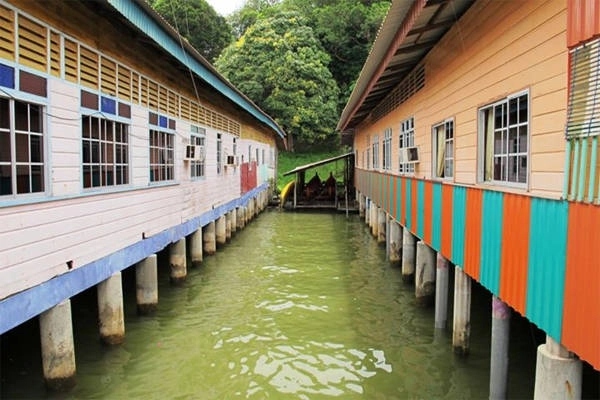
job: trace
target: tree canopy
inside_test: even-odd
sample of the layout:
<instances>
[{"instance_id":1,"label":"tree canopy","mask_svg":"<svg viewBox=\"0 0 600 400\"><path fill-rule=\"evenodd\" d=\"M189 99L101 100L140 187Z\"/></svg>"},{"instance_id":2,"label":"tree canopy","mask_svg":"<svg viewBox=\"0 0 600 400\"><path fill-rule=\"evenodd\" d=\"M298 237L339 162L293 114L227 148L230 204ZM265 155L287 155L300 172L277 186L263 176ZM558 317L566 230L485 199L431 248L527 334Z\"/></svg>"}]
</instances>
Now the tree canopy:
<instances>
[{"instance_id":1,"label":"tree canopy","mask_svg":"<svg viewBox=\"0 0 600 400\"><path fill-rule=\"evenodd\" d=\"M225 18L217 14L213 8L204 0L155 0L152 4L155 10L159 13L189 41L191 45L195 48L208 60L212 62L222 51L227 46L232 42L233 38L232 29Z\"/></svg>"},{"instance_id":2,"label":"tree canopy","mask_svg":"<svg viewBox=\"0 0 600 400\"><path fill-rule=\"evenodd\" d=\"M316 144L332 143L334 138L334 129L338 114L337 109L339 89L328 68L330 59L328 54L323 50L312 29L297 12L279 11L268 17L259 19L247 29L237 42L227 47L214 64L220 72L268 113L294 138L299 148Z\"/></svg>"}]
</instances>

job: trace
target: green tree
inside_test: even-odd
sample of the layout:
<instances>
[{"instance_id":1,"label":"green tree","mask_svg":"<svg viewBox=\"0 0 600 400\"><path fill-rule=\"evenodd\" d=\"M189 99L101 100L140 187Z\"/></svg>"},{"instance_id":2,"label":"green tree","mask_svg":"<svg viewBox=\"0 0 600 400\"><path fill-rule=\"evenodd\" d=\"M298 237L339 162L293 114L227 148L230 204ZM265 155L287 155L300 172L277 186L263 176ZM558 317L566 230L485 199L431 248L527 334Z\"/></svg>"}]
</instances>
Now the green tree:
<instances>
[{"instance_id":1,"label":"green tree","mask_svg":"<svg viewBox=\"0 0 600 400\"><path fill-rule=\"evenodd\" d=\"M159 13L188 40L191 45L195 48L208 60L212 62L222 51L227 46L233 41L233 37L231 28L224 17L218 15L212 7L204 0L156 0L152 3L154 8Z\"/></svg>"},{"instance_id":2,"label":"green tree","mask_svg":"<svg viewBox=\"0 0 600 400\"><path fill-rule=\"evenodd\" d=\"M312 30L297 12L277 12L273 16L259 20L246 30L245 34L235 43L226 48L215 63L218 70L243 92L274 118L294 139L298 149L308 146L331 144L337 140L334 130L338 115L337 108L339 89L328 68L329 56L321 47Z\"/></svg>"}]
</instances>

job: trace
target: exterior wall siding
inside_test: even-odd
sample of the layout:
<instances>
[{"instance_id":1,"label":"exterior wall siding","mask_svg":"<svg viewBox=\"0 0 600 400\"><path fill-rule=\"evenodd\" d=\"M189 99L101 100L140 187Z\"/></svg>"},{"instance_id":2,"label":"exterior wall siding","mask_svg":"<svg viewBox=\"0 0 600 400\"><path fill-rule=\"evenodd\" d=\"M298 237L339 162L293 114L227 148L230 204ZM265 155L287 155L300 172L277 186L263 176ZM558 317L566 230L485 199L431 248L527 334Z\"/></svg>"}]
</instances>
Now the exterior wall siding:
<instances>
[{"instance_id":1,"label":"exterior wall siding","mask_svg":"<svg viewBox=\"0 0 600 400\"><path fill-rule=\"evenodd\" d=\"M600 367L600 298L600 264L595 253L600 237L600 210L599 206L461 186L426 181L358 169L356 173L357 188L412 233L443 255L490 291L551 336L596 368ZM409 217L403 223L402 215L411 216L410 210L418 209L419 196L410 196L411 190L432 185L431 238L427 237ZM380 184L386 186L385 191L395 188L407 188L408 195L399 201L402 193L396 193L396 203L387 207L376 199L381 189Z\"/></svg>"}]
</instances>

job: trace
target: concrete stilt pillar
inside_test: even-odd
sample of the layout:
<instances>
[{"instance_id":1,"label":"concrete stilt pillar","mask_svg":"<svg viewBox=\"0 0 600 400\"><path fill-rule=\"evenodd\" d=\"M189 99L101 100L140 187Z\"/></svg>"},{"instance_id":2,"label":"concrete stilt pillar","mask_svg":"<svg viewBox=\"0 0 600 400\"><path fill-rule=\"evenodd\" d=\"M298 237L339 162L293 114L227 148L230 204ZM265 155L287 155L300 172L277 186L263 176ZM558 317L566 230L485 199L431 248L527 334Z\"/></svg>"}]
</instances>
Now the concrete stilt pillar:
<instances>
[{"instance_id":1,"label":"concrete stilt pillar","mask_svg":"<svg viewBox=\"0 0 600 400\"><path fill-rule=\"evenodd\" d=\"M203 227L202 237L203 241L203 252L208 255L212 255L216 253L216 249L215 222L213 221Z\"/></svg>"},{"instance_id":2,"label":"concrete stilt pillar","mask_svg":"<svg viewBox=\"0 0 600 400\"><path fill-rule=\"evenodd\" d=\"M190 237L190 255L191 259L192 267L199 267L203 260L203 250L202 229L200 228L194 232Z\"/></svg>"},{"instance_id":3,"label":"concrete stilt pillar","mask_svg":"<svg viewBox=\"0 0 600 400\"><path fill-rule=\"evenodd\" d=\"M364 197L362 194L358 194L359 204L359 216L360 218L364 218L365 216L365 206Z\"/></svg>"},{"instance_id":4,"label":"concrete stilt pillar","mask_svg":"<svg viewBox=\"0 0 600 400\"><path fill-rule=\"evenodd\" d=\"M170 280L174 284L179 284L186 280L187 272L186 247L185 238L183 238L173 243L169 247Z\"/></svg>"},{"instance_id":5,"label":"concrete stilt pillar","mask_svg":"<svg viewBox=\"0 0 600 400\"><path fill-rule=\"evenodd\" d=\"M547 400L580 399L582 394L582 362L576 358L564 347L555 341L550 336L546 336L546 343L537 347L536 372L534 394L534 400Z\"/></svg>"},{"instance_id":6,"label":"concrete stilt pillar","mask_svg":"<svg viewBox=\"0 0 600 400\"><path fill-rule=\"evenodd\" d=\"M226 217L223 215L217 219L216 224L216 241L217 247L223 246L226 242Z\"/></svg>"},{"instance_id":7,"label":"concrete stilt pillar","mask_svg":"<svg viewBox=\"0 0 600 400\"><path fill-rule=\"evenodd\" d=\"M226 222L226 241L230 241L231 239L232 225L232 221L231 216L232 218L231 212L229 212L225 214Z\"/></svg>"},{"instance_id":8,"label":"concrete stilt pillar","mask_svg":"<svg viewBox=\"0 0 600 400\"><path fill-rule=\"evenodd\" d=\"M259 215L260 209L260 207L259 196L258 196L254 198L254 215L255 217Z\"/></svg>"},{"instance_id":9,"label":"concrete stilt pillar","mask_svg":"<svg viewBox=\"0 0 600 400\"><path fill-rule=\"evenodd\" d=\"M404 282L409 283L413 282L414 280L416 257L416 237L410 233L409 229L403 229L402 259L402 278Z\"/></svg>"},{"instance_id":10,"label":"concrete stilt pillar","mask_svg":"<svg viewBox=\"0 0 600 400\"><path fill-rule=\"evenodd\" d=\"M371 224L371 232L373 236L377 239L378 238L379 220L379 207L373 204L373 206L371 212L371 220L370 218Z\"/></svg>"},{"instance_id":11,"label":"concrete stilt pillar","mask_svg":"<svg viewBox=\"0 0 600 400\"><path fill-rule=\"evenodd\" d=\"M449 273L448 268L449 262L439 253L437 254L436 271L436 282L435 305L435 328L440 329L445 329L447 322L447 312L448 306L447 302L448 298L448 287Z\"/></svg>"},{"instance_id":12,"label":"concrete stilt pillar","mask_svg":"<svg viewBox=\"0 0 600 400\"><path fill-rule=\"evenodd\" d=\"M245 211L245 221L246 225L251 221L253 213L252 207L253 199L250 199L247 204Z\"/></svg>"},{"instance_id":13,"label":"concrete stilt pillar","mask_svg":"<svg viewBox=\"0 0 600 400\"><path fill-rule=\"evenodd\" d=\"M392 220L390 225L389 246L389 260L391 265L401 265L402 245L402 227L396 221Z\"/></svg>"},{"instance_id":14,"label":"concrete stilt pillar","mask_svg":"<svg viewBox=\"0 0 600 400\"><path fill-rule=\"evenodd\" d=\"M508 361L510 318L511 312L509 307L503 302L495 296L492 296L492 322L491 333L490 386L490 400L501 400L506 399L507 385Z\"/></svg>"},{"instance_id":15,"label":"concrete stilt pillar","mask_svg":"<svg viewBox=\"0 0 600 400\"><path fill-rule=\"evenodd\" d=\"M454 352L460 355L468 355L470 348L470 319L471 297L471 279L460 267L456 266L455 269L454 306L453 329L453 346Z\"/></svg>"},{"instance_id":16,"label":"concrete stilt pillar","mask_svg":"<svg viewBox=\"0 0 600 400\"><path fill-rule=\"evenodd\" d=\"M97 297L100 337L103 343L111 345L118 344L124 342L125 332L121 272L117 272L107 279L97 285Z\"/></svg>"},{"instance_id":17,"label":"concrete stilt pillar","mask_svg":"<svg viewBox=\"0 0 600 400\"><path fill-rule=\"evenodd\" d=\"M383 208L379 208L378 211L378 218L377 239L377 243L380 244L385 244L386 242L386 235L387 219L387 215Z\"/></svg>"},{"instance_id":18,"label":"concrete stilt pillar","mask_svg":"<svg viewBox=\"0 0 600 400\"><path fill-rule=\"evenodd\" d=\"M156 310L158 302L158 290L157 267L157 255L153 254L140 262L136 266L136 298L138 314L145 315L151 314Z\"/></svg>"},{"instance_id":19,"label":"concrete stilt pillar","mask_svg":"<svg viewBox=\"0 0 600 400\"><path fill-rule=\"evenodd\" d=\"M365 224L369 227L370 227L370 223L371 207L371 203L367 197L365 200Z\"/></svg>"},{"instance_id":20,"label":"concrete stilt pillar","mask_svg":"<svg viewBox=\"0 0 600 400\"><path fill-rule=\"evenodd\" d=\"M416 305L423 307L433 304L435 292L436 260L436 254L434 250L421 241L417 242L416 255L415 289Z\"/></svg>"},{"instance_id":21,"label":"concrete stilt pillar","mask_svg":"<svg viewBox=\"0 0 600 400\"><path fill-rule=\"evenodd\" d=\"M75 378L76 370L74 346L70 300L67 299L57 305L41 314L39 318L43 372L46 385L49 389L61 391L71 389L75 384Z\"/></svg>"},{"instance_id":22,"label":"concrete stilt pillar","mask_svg":"<svg viewBox=\"0 0 600 400\"><path fill-rule=\"evenodd\" d=\"M238 230L242 230L244 227L244 217L245 219L244 212L244 207L239 207L236 212L237 220L237 228Z\"/></svg>"},{"instance_id":23,"label":"concrete stilt pillar","mask_svg":"<svg viewBox=\"0 0 600 400\"><path fill-rule=\"evenodd\" d=\"M238 224L237 209L235 208L231 210L231 230L232 236L236 232L238 228Z\"/></svg>"}]
</instances>

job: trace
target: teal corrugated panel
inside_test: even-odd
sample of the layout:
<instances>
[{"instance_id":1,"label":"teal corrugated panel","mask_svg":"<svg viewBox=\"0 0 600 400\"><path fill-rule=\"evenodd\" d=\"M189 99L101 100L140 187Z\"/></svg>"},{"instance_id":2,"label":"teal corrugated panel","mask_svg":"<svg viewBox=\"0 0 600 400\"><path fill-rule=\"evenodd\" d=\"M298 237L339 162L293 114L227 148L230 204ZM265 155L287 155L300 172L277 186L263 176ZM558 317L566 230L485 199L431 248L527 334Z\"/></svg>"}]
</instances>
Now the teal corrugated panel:
<instances>
[{"instance_id":1,"label":"teal corrugated panel","mask_svg":"<svg viewBox=\"0 0 600 400\"><path fill-rule=\"evenodd\" d=\"M556 340L560 342L561 337L566 263L566 256L568 221L568 202L536 198L532 198L531 206L528 275L527 281L526 317Z\"/></svg>"},{"instance_id":2,"label":"teal corrugated panel","mask_svg":"<svg viewBox=\"0 0 600 400\"><path fill-rule=\"evenodd\" d=\"M464 251L465 239L466 217L466 188L464 187L455 186L453 192L453 204L452 243L452 262L457 265L463 268L464 264Z\"/></svg>"},{"instance_id":3,"label":"teal corrugated panel","mask_svg":"<svg viewBox=\"0 0 600 400\"><path fill-rule=\"evenodd\" d=\"M397 221L401 222L402 210L404 206L402 202L402 179L404 178L397 178L397 187L396 185L397 195L396 199L397 207Z\"/></svg>"},{"instance_id":4,"label":"teal corrugated panel","mask_svg":"<svg viewBox=\"0 0 600 400\"><path fill-rule=\"evenodd\" d=\"M406 214L406 226L409 230L413 230L412 223L412 206L413 208L412 201L412 180L407 178L406 183L406 196L405 200Z\"/></svg>"},{"instance_id":5,"label":"teal corrugated panel","mask_svg":"<svg viewBox=\"0 0 600 400\"><path fill-rule=\"evenodd\" d=\"M389 178L388 197L388 208L390 215L393 215L395 206L394 203L394 182L396 178L394 176L390 176Z\"/></svg>"},{"instance_id":6,"label":"teal corrugated panel","mask_svg":"<svg viewBox=\"0 0 600 400\"><path fill-rule=\"evenodd\" d=\"M283 138L284 134L271 119L268 118L240 94L226 84L216 75L184 50L179 42L172 37L137 4L133 1L129 0L107 0L113 7L145 34L154 40L164 49L181 63L189 68L216 90L252 115L257 119L273 129L279 136Z\"/></svg>"},{"instance_id":7,"label":"teal corrugated panel","mask_svg":"<svg viewBox=\"0 0 600 400\"><path fill-rule=\"evenodd\" d=\"M419 180L417 183L417 198L416 202L417 210L417 217L416 226L417 230L416 233L418 237L422 239L424 235L423 233L424 229L424 191L425 185L424 181Z\"/></svg>"},{"instance_id":8,"label":"teal corrugated panel","mask_svg":"<svg viewBox=\"0 0 600 400\"><path fill-rule=\"evenodd\" d=\"M439 183L434 183L432 193L432 247L437 251L441 251L441 241L442 221L441 217L442 209L442 185Z\"/></svg>"},{"instance_id":9,"label":"teal corrugated panel","mask_svg":"<svg viewBox=\"0 0 600 400\"><path fill-rule=\"evenodd\" d=\"M481 247L480 274L480 283L493 293L494 295L499 296L501 250L503 222L503 193L488 190L483 192Z\"/></svg>"}]
</instances>

